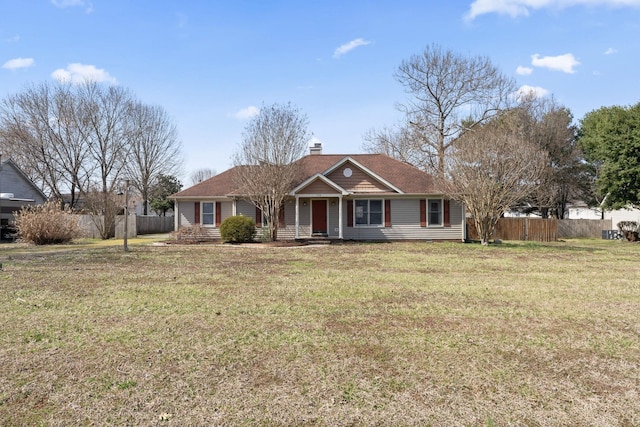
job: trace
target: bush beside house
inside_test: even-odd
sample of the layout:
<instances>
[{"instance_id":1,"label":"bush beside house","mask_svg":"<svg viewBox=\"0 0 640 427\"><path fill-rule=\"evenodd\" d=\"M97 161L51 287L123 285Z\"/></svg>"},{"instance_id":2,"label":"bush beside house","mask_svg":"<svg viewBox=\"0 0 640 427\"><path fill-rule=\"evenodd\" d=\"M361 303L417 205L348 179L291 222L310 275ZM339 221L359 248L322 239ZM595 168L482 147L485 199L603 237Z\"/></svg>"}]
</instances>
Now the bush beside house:
<instances>
[{"instance_id":1,"label":"bush beside house","mask_svg":"<svg viewBox=\"0 0 640 427\"><path fill-rule=\"evenodd\" d=\"M220 233L222 241L226 243L244 243L253 241L256 231L256 225L254 220L250 217L239 215L226 218L220 225Z\"/></svg>"}]
</instances>

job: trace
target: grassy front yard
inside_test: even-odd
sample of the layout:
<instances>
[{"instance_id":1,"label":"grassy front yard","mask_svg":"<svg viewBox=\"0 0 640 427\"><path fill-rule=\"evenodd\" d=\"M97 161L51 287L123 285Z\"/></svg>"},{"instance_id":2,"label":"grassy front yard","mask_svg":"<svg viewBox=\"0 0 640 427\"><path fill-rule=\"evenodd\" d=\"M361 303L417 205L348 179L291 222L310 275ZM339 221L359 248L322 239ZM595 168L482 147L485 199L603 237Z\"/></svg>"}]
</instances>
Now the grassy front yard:
<instances>
[{"instance_id":1,"label":"grassy front yard","mask_svg":"<svg viewBox=\"0 0 640 427\"><path fill-rule=\"evenodd\" d=\"M87 244L35 249L1 244L0 248L0 426L136 425L147 426L276 425L372 425L501 426L505 425L640 426L640 245L596 240L546 244L507 244L489 247L451 243L348 244L317 247L280 247L200 245L132 245L129 254L116 247Z\"/></svg>"}]
</instances>

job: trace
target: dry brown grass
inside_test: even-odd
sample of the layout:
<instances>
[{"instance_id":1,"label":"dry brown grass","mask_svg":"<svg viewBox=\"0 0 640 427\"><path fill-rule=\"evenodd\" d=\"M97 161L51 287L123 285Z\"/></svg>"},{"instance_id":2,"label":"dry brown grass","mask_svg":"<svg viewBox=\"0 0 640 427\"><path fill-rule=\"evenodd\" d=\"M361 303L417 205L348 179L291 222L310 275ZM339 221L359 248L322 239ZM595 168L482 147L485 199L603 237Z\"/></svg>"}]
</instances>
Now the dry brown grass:
<instances>
[{"instance_id":1,"label":"dry brown grass","mask_svg":"<svg viewBox=\"0 0 640 427\"><path fill-rule=\"evenodd\" d=\"M269 425L600 426L640 426L640 267L637 263L640 246L621 242L576 241L546 245L509 244L484 248L477 245L412 243L339 245L297 248L205 245L134 246L130 252L104 247L29 252L9 245L0 245L0 323L0 426L135 425L151 426Z\"/></svg>"}]
</instances>

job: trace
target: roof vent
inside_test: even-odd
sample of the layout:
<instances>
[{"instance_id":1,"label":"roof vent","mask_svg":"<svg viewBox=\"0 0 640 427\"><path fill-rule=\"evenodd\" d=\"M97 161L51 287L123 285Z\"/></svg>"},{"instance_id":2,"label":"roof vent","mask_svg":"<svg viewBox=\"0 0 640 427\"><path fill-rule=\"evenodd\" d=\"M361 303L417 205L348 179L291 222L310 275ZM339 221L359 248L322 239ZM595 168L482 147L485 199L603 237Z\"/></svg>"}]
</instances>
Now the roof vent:
<instances>
[{"instance_id":1,"label":"roof vent","mask_svg":"<svg viewBox=\"0 0 640 427\"><path fill-rule=\"evenodd\" d=\"M322 153L322 145L320 142L316 142L311 146L310 147L310 154L313 155L321 155Z\"/></svg>"}]
</instances>

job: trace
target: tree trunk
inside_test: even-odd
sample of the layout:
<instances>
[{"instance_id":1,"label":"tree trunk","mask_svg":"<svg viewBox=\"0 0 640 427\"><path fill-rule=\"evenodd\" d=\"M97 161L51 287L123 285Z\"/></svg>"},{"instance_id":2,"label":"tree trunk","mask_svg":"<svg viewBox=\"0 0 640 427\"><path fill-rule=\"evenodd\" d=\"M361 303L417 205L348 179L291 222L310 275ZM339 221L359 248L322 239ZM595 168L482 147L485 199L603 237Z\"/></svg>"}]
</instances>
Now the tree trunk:
<instances>
[{"instance_id":1,"label":"tree trunk","mask_svg":"<svg viewBox=\"0 0 640 427\"><path fill-rule=\"evenodd\" d=\"M488 245L491 238L494 230L492 224L493 222L491 218L485 218L478 219L474 218L474 222L476 226L476 229L480 238L482 245Z\"/></svg>"}]
</instances>

